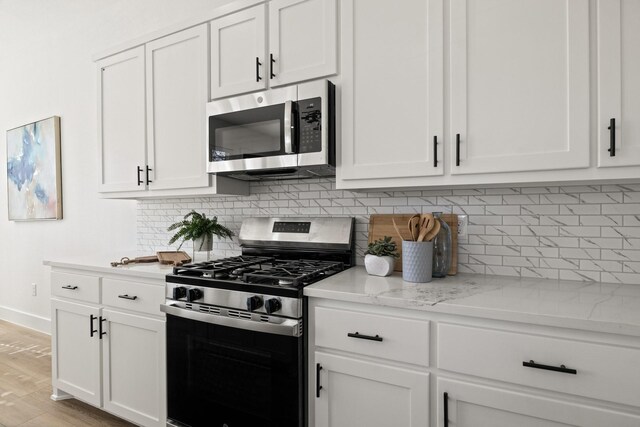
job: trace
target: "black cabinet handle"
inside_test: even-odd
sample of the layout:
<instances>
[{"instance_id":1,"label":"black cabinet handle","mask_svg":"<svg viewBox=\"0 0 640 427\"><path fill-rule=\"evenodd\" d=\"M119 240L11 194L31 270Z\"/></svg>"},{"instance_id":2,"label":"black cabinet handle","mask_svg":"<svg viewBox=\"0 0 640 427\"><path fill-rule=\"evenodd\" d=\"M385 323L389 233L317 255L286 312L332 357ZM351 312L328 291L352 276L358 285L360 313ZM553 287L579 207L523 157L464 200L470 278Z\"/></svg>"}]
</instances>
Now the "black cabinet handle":
<instances>
[{"instance_id":1,"label":"black cabinet handle","mask_svg":"<svg viewBox=\"0 0 640 427\"><path fill-rule=\"evenodd\" d=\"M256 82L258 82L263 79L260 76L260 72L259 74L261 64L259 60L259 57L256 57Z\"/></svg>"},{"instance_id":2,"label":"black cabinet handle","mask_svg":"<svg viewBox=\"0 0 640 427\"><path fill-rule=\"evenodd\" d=\"M383 338L378 335L373 336L367 335L359 334L359 332L354 332L356 333L348 333L347 335L348 337L362 339L375 341L382 342Z\"/></svg>"},{"instance_id":3,"label":"black cabinet handle","mask_svg":"<svg viewBox=\"0 0 640 427\"><path fill-rule=\"evenodd\" d=\"M316 365L316 397L319 398L320 396L320 391L322 388L322 386L320 384L320 372L323 368L322 367L318 362Z\"/></svg>"},{"instance_id":4,"label":"black cabinet handle","mask_svg":"<svg viewBox=\"0 0 640 427\"><path fill-rule=\"evenodd\" d=\"M438 153L437 146L438 142L437 141L437 136L434 136L433 139L433 153L434 163L434 167L437 167L438 163L437 154Z\"/></svg>"},{"instance_id":5,"label":"black cabinet handle","mask_svg":"<svg viewBox=\"0 0 640 427\"><path fill-rule=\"evenodd\" d=\"M94 333L98 332L98 331L94 329L94 320L98 319L97 318L96 316L90 315L90 337L94 337Z\"/></svg>"},{"instance_id":6,"label":"black cabinet handle","mask_svg":"<svg viewBox=\"0 0 640 427\"><path fill-rule=\"evenodd\" d=\"M103 322L105 322L108 320L100 316L99 321L99 339L102 339L103 336L107 334L107 333L103 331Z\"/></svg>"},{"instance_id":7,"label":"black cabinet handle","mask_svg":"<svg viewBox=\"0 0 640 427\"><path fill-rule=\"evenodd\" d=\"M126 299L131 300L136 300L137 298L137 296L130 296L127 294L123 294L125 295L118 295L118 298Z\"/></svg>"},{"instance_id":8,"label":"black cabinet handle","mask_svg":"<svg viewBox=\"0 0 640 427\"><path fill-rule=\"evenodd\" d=\"M137 168L137 184L139 187L142 183L143 185L143 180L141 178L141 174L143 170L139 165Z\"/></svg>"},{"instance_id":9,"label":"black cabinet handle","mask_svg":"<svg viewBox=\"0 0 640 427\"><path fill-rule=\"evenodd\" d=\"M146 181L147 185L154 182L149 179L149 172L153 171L153 169L149 168L148 164L146 167Z\"/></svg>"},{"instance_id":10,"label":"black cabinet handle","mask_svg":"<svg viewBox=\"0 0 640 427\"><path fill-rule=\"evenodd\" d=\"M559 366L561 367L554 366L535 363L532 359L529 362L523 361L523 366L538 369L547 370L564 373L569 374L577 374L577 370L568 368L564 365Z\"/></svg>"},{"instance_id":11,"label":"black cabinet handle","mask_svg":"<svg viewBox=\"0 0 640 427\"><path fill-rule=\"evenodd\" d=\"M610 157L614 157L616 154L616 133L615 124L616 120L615 118L611 118L610 120L610 124L608 128L610 132L610 147L608 150L610 154Z\"/></svg>"},{"instance_id":12,"label":"black cabinet handle","mask_svg":"<svg viewBox=\"0 0 640 427\"><path fill-rule=\"evenodd\" d=\"M443 425L444 427L448 427L448 393L444 391L443 396Z\"/></svg>"},{"instance_id":13,"label":"black cabinet handle","mask_svg":"<svg viewBox=\"0 0 640 427\"><path fill-rule=\"evenodd\" d=\"M74 290L78 289L78 286L66 285L61 287L63 288L61 289Z\"/></svg>"},{"instance_id":14,"label":"black cabinet handle","mask_svg":"<svg viewBox=\"0 0 640 427\"><path fill-rule=\"evenodd\" d=\"M270 79L272 79L276 76L273 71L273 64L276 62L274 58L273 59L273 54L270 54Z\"/></svg>"},{"instance_id":15,"label":"black cabinet handle","mask_svg":"<svg viewBox=\"0 0 640 427\"><path fill-rule=\"evenodd\" d=\"M456 166L459 166L460 164L460 134L456 134Z\"/></svg>"}]
</instances>

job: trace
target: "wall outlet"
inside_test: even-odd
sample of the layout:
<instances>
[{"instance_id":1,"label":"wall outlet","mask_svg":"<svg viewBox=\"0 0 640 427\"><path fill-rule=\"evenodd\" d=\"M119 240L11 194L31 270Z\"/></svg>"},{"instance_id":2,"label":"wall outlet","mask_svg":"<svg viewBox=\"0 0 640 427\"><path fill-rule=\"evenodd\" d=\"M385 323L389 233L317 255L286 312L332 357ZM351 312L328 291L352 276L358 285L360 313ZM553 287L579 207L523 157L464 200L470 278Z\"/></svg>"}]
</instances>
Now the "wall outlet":
<instances>
[{"instance_id":1,"label":"wall outlet","mask_svg":"<svg viewBox=\"0 0 640 427\"><path fill-rule=\"evenodd\" d=\"M32 283L32 296L37 296L37 285L36 283Z\"/></svg>"},{"instance_id":2,"label":"wall outlet","mask_svg":"<svg viewBox=\"0 0 640 427\"><path fill-rule=\"evenodd\" d=\"M467 232L468 220L468 215L458 215L458 237L466 239L468 234Z\"/></svg>"}]
</instances>

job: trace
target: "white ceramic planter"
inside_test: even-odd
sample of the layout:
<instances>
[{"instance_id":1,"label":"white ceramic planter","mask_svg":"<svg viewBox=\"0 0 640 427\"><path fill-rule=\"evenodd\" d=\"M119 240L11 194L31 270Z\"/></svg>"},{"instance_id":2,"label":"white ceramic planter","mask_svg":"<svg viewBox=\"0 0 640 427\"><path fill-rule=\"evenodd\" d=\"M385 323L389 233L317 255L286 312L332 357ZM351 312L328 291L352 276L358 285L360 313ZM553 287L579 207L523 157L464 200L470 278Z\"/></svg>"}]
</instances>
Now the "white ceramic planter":
<instances>
[{"instance_id":1,"label":"white ceramic planter","mask_svg":"<svg viewBox=\"0 0 640 427\"><path fill-rule=\"evenodd\" d=\"M381 257L369 254L367 254L364 259L365 263L365 267L368 274L378 276L386 276L390 275L393 271L395 262L395 258L389 256L385 256Z\"/></svg>"},{"instance_id":2,"label":"white ceramic planter","mask_svg":"<svg viewBox=\"0 0 640 427\"><path fill-rule=\"evenodd\" d=\"M193 245L194 251L200 252L201 251L211 251L213 246L213 242L212 235L205 235L193 240Z\"/></svg>"}]
</instances>

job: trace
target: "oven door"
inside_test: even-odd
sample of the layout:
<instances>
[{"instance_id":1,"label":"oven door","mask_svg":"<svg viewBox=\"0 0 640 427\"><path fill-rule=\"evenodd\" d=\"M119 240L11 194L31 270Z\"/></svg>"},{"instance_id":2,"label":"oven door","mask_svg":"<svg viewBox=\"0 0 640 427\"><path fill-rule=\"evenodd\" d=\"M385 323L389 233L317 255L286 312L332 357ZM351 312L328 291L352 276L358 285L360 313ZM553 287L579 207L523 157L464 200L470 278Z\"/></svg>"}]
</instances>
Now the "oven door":
<instances>
[{"instance_id":1,"label":"oven door","mask_svg":"<svg viewBox=\"0 0 640 427\"><path fill-rule=\"evenodd\" d=\"M167 369L168 417L174 425L221 427L257 426L264 427L304 427L304 401L305 397L303 343L303 336L280 335L278 329L267 332L259 331L263 323L202 313L163 305L163 311L167 312ZM293 319L289 323L300 324Z\"/></svg>"},{"instance_id":2,"label":"oven door","mask_svg":"<svg viewBox=\"0 0 640 427\"><path fill-rule=\"evenodd\" d=\"M208 124L207 128L208 152L208 172L221 174L256 170L294 168L298 165L295 127L297 90L296 86L216 101L207 104Z\"/></svg>"}]
</instances>

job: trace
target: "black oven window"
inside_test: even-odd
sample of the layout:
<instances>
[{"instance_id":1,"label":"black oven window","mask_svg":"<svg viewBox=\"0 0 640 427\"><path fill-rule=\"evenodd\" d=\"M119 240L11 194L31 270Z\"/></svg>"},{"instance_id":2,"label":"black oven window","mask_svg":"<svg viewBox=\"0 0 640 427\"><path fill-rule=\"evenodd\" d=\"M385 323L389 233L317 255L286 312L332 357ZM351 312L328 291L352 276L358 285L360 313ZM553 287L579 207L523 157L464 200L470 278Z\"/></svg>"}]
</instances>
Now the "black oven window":
<instances>
[{"instance_id":1,"label":"black oven window","mask_svg":"<svg viewBox=\"0 0 640 427\"><path fill-rule=\"evenodd\" d=\"M228 427L260 426L265 427L300 427L304 425L304 394L303 381L302 338L275 335L210 324L168 315L167 324L168 416L172 419L193 427L205 426Z\"/></svg>"}]
</instances>

